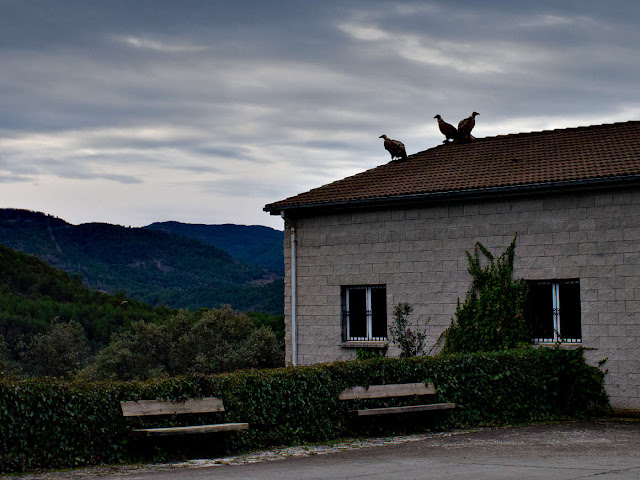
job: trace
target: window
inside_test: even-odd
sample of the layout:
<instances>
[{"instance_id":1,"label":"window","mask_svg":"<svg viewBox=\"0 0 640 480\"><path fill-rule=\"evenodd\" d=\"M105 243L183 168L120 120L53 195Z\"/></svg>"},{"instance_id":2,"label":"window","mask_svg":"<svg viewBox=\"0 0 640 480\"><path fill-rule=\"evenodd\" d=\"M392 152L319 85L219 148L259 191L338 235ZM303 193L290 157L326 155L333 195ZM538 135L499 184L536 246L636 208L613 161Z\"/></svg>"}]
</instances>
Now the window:
<instances>
[{"instance_id":1,"label":"window","mask_svg":"<svg viewBox=\"0 0 640 480\"><path fill-rule=\"evenodd\" d=\"M386 285L376 285L372 286L342 286L342 296L343 312L342 331L343 341L385 341L387 336Z\"/></svg>"},{"instance_id":2,"label":"window","mask_svg":"<svg viewBox=\"0 0 640 480\"><path fill-rule=\"evenodd\" d=\"M560 342L581 343L581 325L580 288L579 279L566 280L529 281L529 293L527 309L527 317L535 343Z\"/></svg>"}]
</instances>

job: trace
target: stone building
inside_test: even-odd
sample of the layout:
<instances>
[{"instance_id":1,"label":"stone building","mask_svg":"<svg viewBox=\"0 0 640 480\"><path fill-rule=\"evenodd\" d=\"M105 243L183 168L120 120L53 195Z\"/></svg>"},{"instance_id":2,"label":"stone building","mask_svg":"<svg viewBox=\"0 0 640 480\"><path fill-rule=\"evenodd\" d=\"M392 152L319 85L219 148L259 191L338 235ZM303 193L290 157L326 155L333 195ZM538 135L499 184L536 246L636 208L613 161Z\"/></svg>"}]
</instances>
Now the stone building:
<instances>
[{"instance_id":1,"label":"stone building","mask_svg":"<svg viewBox=\"0 0 640 480\"><path fill-rule=\"evenodd\" d=\"M287 358L290 364L307 364L353 358L358 347L382 348L387 346L387 329L394 306L403 301L414 306L413 322L426 329L429 344L433 344L451 321L458 298L463 299L471 283L465 251L472 251L477 240L499 255L518 233L514 277L528 280L534 307L530 314L533 342L540 344L562 343L565 347L582 346L591 364L607 358L606 385L613 407L640 410L640 121L622 123L481 138L468 143L441 145L318 188L265 206L266 211L285 218L285 311ZM391 344L388 355L398 353Z\"/></svg>"}]
</instances>

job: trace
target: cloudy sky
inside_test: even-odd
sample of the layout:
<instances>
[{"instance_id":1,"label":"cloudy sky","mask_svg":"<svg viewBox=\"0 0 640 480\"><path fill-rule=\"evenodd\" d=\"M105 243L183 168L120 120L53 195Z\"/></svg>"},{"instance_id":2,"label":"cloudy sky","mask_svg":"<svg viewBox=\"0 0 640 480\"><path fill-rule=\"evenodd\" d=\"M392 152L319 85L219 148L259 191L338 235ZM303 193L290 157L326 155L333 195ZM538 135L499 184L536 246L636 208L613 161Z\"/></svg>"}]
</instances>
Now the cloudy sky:
<instances>
[{"instance_id":1,"label":"cloudy sky","mask_svg":"<svg viewBox=\"0 0 640 480\"><path fill-rule=\"evenodd\" d=\"M262 224L282 228L282 221L261 211L264 205L389 161L379 136L384 133L405 143L409 154L438 145L442 139L433 116L438 113L454 124L474 111L480 112L474 132L476 137L640 119L640 1L618 1L381 1L105 0L0 0L0 207L25 208L52 214L74 223L98 221L135 226L167 220L196 223Z\"/></svg>"}]
</instances>

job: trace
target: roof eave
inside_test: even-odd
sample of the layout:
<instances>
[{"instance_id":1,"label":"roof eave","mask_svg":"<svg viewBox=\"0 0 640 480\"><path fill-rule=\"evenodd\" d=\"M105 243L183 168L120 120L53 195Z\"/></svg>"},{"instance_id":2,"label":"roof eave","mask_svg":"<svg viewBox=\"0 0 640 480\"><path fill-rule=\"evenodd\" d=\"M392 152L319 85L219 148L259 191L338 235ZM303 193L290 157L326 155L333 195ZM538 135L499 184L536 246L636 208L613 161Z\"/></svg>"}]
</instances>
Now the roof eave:
<instances>
[{"instance_id":1,"label":"roof eave","mask_svg":"<svg viewBox=\"0 0 640 480\"><path fill-rule=\"evenodd\" d=\"M505 196L524 196L548 193L581 191L603 189L621 186L633 186L640 185L640 175L635 175L608 177L601 177L589 179L551 182L470 189L433 192L428 192L417 194L401 195L311 203L287 206L276 203L267 205L262 209L272 215L279 215L283 212L310 212L315 210L338 209L353 209L407 204L432 203L448 200L465 200L488 199Z\"/></svg>"}]
</instances>

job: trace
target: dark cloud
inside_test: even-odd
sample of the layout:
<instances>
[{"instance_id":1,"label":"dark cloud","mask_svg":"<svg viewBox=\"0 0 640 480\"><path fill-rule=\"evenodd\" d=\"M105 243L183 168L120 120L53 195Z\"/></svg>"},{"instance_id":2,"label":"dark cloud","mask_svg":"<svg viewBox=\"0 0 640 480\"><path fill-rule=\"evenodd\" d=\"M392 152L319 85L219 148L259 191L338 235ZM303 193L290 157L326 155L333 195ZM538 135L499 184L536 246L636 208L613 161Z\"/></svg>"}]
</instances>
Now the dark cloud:
<instances>
[{"instance_id":1,"label":"dark cloud","mask_svg":"<svg viewBox=\"0 0 640 480\"><path fill-rule=\"evenodd\" d=\"M52 178L91 184L93 195L109 198L114 183L144 201L117 211L95 211L95 220L123 215L122 224L147 216L149 222L166 216L168 195L185 204L170 211L185 212L201 221L211 207L246 192L253 203L235 201L221 214L213 208L209 222L229 222L253 209L255 223L272 222L260 211L264 204L389 161L377 137L383 133L402 140L411 153L439 144L440 136L433 117L437 112L453 124L475 110L481 112L476 129L479 136L625 120L640 115L638 55L640 4L630 1L489 1L344 1L304 2L298 1L126 0L0 0L0 59L4 69L0 81L0 179L4 186L20 182L32 199L61 216L74 210L74 202L52 204L56 186ZM120 208L113 202L103 201L100 208ZM37 180L47 175L46 189Z\"/></svg>"}]
</instances>

